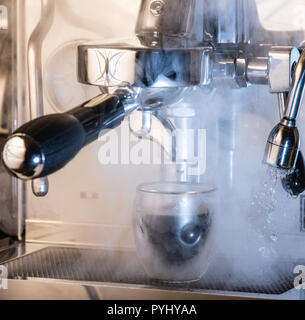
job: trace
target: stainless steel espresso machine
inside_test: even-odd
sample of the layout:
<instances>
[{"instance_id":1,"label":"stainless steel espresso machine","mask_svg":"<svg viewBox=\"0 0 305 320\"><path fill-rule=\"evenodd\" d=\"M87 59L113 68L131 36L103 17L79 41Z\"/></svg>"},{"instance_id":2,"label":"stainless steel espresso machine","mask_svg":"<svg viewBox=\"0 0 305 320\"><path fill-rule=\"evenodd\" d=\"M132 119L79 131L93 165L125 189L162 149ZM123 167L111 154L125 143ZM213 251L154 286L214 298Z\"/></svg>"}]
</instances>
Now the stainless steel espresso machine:
<instances>
[{"instance_id":1,"label":"stainless steel espresso machine","mask_svg":"<svg viewBox=\"0 0 305 320\"><path fill-rule=\"evenodd\" d=\"M282 16L287 10L303 12L305 5L296 0L286 4L271 0L161 0L117 1L45 0L37 1L11 0L0 1L2 13L1 89L2 165L1 171L0 262L8 273L8 290L0 290L0 298L144 299L227 299L231 298L304 299L304 291L296 279L305 263L305 196L305 167L301 140L305 133L301 125L304 115L301 107L305 75L305 24L295 18L293 28ZM156 254L165 252L166 272L160 273ZM172 249L173 243L167 235L178 232L179 248ZM145 210L158 212L158 224L151 217ZM156 251L140 248L146 240ZM280 27L271 19L279 14ZM197 213L186 218L185 211Z\"/></svg>"}]
</instances>

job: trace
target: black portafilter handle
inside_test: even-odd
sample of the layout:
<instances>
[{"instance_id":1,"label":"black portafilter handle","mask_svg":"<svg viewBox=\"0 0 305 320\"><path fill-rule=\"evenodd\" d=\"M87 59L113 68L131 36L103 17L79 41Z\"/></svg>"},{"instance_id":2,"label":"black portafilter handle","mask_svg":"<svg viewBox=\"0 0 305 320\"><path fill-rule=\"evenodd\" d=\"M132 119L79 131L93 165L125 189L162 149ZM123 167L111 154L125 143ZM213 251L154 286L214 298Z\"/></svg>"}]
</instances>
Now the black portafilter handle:
<instances>
[{"instance_id":1,"label":"black portafilter handle","mask_svg":"<svg viewBox=\"0 0 305 320\"><path fill-rule=\"evenodd\" d=\"M23 180L32 180L50 175L61 169L77 155L82 148L94 141L98 138L102 130L113 129L120 125L128 112L135 109L133 105L127 108L124 103L124 99L117 95L103 94L65 113L48 115L38 118L27 123L21 127L11 136L7 139L3 152L3 160L6 167L13 175Z\"/></svg>"}]
</instances>

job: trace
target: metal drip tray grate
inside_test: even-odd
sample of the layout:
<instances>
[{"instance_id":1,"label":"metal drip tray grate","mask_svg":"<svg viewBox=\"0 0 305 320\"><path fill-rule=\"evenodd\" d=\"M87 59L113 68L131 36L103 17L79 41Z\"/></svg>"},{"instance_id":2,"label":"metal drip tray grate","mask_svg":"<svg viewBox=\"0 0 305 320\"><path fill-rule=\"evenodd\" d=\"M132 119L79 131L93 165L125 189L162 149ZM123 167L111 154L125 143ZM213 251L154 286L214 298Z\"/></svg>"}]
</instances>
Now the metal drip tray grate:
<instances>
[{"instance_id":1,"label":"metal drip tray grate","mask_svg":"<svg viewBox=\"0 0 305 320\"><path fill-rule=\"evenodd\" d=\"M277 270L276 276L263 283L253 281L241 276L239 281L232 281L232 275L230 272L220 271L216 266L223 265L223 261L214 262L202 280L195 283L181 284L171 284L154 281L148 278L139 262L136 253L130 252L90 249L67 248L57 247L50 247L12 261L6 264L9 274L10 279L42 278L49 279L109 283L140 285L162 288L193 290L209 290L250 293L259 294L268 294L279 295L293 289L294 276L292 272L293 268L292 264L283 264L281 268Z\"/></svg>"}]
</instances>

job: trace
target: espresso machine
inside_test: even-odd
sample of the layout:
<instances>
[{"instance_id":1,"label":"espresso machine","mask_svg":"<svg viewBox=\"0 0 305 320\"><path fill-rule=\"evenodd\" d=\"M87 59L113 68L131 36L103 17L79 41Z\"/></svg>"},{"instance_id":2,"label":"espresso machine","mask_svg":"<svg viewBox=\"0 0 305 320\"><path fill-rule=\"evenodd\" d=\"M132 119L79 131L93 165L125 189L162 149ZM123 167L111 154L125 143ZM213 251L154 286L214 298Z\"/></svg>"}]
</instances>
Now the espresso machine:
<instances>
[{"instance_id":1,"label":"espresso machine","mask_svg":"<svg viewBox=\"0 0 305 320\"><path fill-rule=\"evenodd\" d=\"M3 70L2 107L2 164L1 173L0 265L7 267L9 291L0 291L0 298L18 298L24 288L35 299L61 292L61 298L102 299L221 299L225 298L304 299L304 291L295 288L296 266L305 265L305 208L304 204L305 172L301 140L305 133L301 125L304 115L301 107L305 76L305 24L295 16L293 28L289 19L283 24L283 12L304 13L305 6L302 1L294 0L284 5L272 0L161 0L117 1L45 0L37 1L11 0L0 2L7 19L3 22L1 64ZM133 234L132 212L137 191L145 189L142 183L174 181L183 185L210 185L215 192L209 264L199 281L160 281L149 276L139 260ZM273 21L279 15L280 24Z\"/></svg>"}]
</instances>

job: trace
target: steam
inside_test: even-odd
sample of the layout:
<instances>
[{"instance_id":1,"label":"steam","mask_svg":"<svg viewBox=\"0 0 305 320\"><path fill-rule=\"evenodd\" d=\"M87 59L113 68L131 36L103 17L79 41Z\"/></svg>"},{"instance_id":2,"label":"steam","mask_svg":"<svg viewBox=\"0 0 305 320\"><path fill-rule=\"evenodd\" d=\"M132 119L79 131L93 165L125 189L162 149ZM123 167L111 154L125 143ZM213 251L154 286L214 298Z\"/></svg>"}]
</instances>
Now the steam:
<instances>
[{"instance_id":1,"label":"steam","mask_svg":"<svg viewBox=\"0 0 305 320\"><path fill-rule=\"evenodd\" d=\"M262 163L266 140L271 129L278 120L277 97L269 94L268 88L255 86L245 89L233 90L222 86L208 93L203 89L195 88L184 97L183 103L192 107L200 121L202 129L207 129L207 173L200 178L200 183L217 186L213 227L212 262L202 281L212 279L211 274L216 275L213 279L220 284L224 283L231 288L246 288L250 282L263 286L267 284L275 285L280 281L282 273L282 265L289 264L285 272L292 276L294 266L305 257L304 236L300 231L300 200L289 198L282 188L278 174L270 173ZM88 234L88 229L81 234L77 234L76 241L86 243L93 239L95 243L108 248L124 247L135 251L135 245L132 239L132 215L136 186L141 183L161 180L163 168L145 165L137 166L113 166L101 167L97 159L100 143L98 142L88 148L63 171L51 178L51 190L48 199L29 199L33 209L30 214L32 219L56 220L70 224L76 223L101 226L96 233ZM141 273L139 264L122 254L112 270L113 274L122 275L124 265L124 278L119 281L127 281L136 273ZM81 201L77 197L81 189L93 191L98 190L100 198L97 202ZM79 258L77 262L89 270L97 262L93 260L87 261L85 255ZM79 18L73 14L70 18L70 24L79 23ZM123 28L115 26L113 33L108 30L106 35L112 36ZM91 30L94 34L103 29L92 23ZM305 121L303 107L298 121ZM134 18L129 12L127 24L132 23ZM219 1L224 11L227 1ZM108 15L104 25L112 25ZM67 8L62 7L64 16L69 14ZM113 251L114 262L120 253ZM66 91L70 88L63 88L63 94L74 94ZM305 129L301 126L301 136L305 137ZM72 201L67 201L67 189L71 197ZM289 45L292 39L281 39ZM129 1L124 1L126 6L133 6ZM196 1L199 7L204 2ZM125 231L115 233L113 229ZM52 238L54 242L65 242ZM288 5L293 6L291 0ZM138 7L139 1L134 5Z\"/></svg>"},{"instance_id":2,"label":"steam","mask_svg":"<svg viewBox=\"0 0 305 320\"><path fill-rule=\"evenodd\" d=\"M303 236L300 232L299 219L300 212L299 201L288 197L281 185L282 173L271 171L262 163L262 159L269 127L277 121L276 106L276 97L268 95L267 88L252 87L245 90L231 92L231 98L225 100L219 95L219 102L214 105L220 112L218 116L221 125L220 146L218 150L218 167L217 186L219 190L219 200L216 218L215 242L218 248L215 252L215 259L210 270L218 270L220 277L225 277L230 270L229 283L234 287L247 286L252 282L262 286L269 284L276 285L283 273L293 278L293 267L296 262L302 259L302 250L296 250L295 243L297 236ZM228 97L228 92L222 92L218 94ZM229 109L223 112L224 105ZM218 264L223 257L225 262ZM205 276L209 278L209 272ZM224 141L225 137L229 141Z\"/></svg>"}]
</instances>

